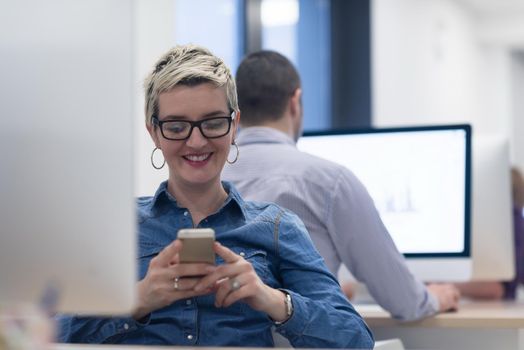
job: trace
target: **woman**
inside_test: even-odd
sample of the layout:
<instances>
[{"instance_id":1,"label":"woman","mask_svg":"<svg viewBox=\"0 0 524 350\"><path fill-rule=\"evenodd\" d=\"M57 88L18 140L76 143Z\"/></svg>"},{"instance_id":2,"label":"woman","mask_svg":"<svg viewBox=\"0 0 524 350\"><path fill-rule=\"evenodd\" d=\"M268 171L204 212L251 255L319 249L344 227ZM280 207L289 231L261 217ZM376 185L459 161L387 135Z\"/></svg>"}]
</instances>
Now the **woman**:
<instances>
[{"instance_id":1,"label":"woman","mask_svg":"<svg viewBox=\"0 0 524 350\"><path fill-rule=\"evenodd\" d=\"M271 204L245 202L231 184L220 182L220 174L235 140L240 114L233 77L222 61L203 48L189 45L173 48L159 60L145 82L146 98L146 125L156 147L152 155L153 167L159 168L167 164L170 178L159 187L154 197L140 198L138 202L139 226L140 281L138 285L138 305L132 318L120 319L66 318L60 323L61 341L76 342L226 346L274 346L271 330L273 326L296 347L343 347L372 348L372 335L360 317L343 296L335 279L327 270L321 258L314 248L303 225L295 215ZM178 256L183 244L176 238L179 228L213 228L216 233L215 253L217 257L216 265L179 262ZM153 155L160 150L165 160L162 164L155 164ZM233 163L239 155L237 146L232 158Z\"/></svg>"}]
</instances>

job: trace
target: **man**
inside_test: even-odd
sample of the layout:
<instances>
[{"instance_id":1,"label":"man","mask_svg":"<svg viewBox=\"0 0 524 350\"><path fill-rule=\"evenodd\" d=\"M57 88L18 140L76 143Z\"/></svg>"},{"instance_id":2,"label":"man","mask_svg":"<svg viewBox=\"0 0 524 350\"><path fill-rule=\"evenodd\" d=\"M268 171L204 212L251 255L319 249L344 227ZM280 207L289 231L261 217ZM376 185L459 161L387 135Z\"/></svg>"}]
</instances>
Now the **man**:
<instances>
[{"instance_id":1,"label":"man","mask_svg":"<svg viewBox=\"0 0 524 350\"><path fill-rule=\"evenodd\" d=\"M351 171L332 162L298 151L295 144L302 132L302 112L300 79L295 68L284 56L272 51L262 51L248 55L239 66L236 78L239 97L239 106L242 113L241 125L242 129L237 140L240 152L238 162L224 168L223 179L232 181L247 199L275 202L295 212L304 222L316 246L324 258L329 269L335 274L343 262L355 277L364 283L375 300L394 317L405 321L423 318L439 312L457 308L460 294L452 284L432 284L426 287L411 274L380 218L372 200L364 187Z\"/></svg>"}]
</instances>

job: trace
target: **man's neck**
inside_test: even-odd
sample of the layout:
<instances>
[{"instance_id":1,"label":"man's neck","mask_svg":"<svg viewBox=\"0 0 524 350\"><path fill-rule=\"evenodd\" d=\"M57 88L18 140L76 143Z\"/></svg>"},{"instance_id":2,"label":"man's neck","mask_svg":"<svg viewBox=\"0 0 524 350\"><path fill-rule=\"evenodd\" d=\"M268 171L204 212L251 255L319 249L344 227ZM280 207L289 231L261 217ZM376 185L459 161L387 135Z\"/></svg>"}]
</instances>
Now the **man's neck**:
<instances>
[{"instance_id":1,"label":"man's neck","mask_svg":"<svg viewBox=\"0 0 524 350\"><path fill-rule=\"evenodd\" d=\"M266 127L275 129L280 131L286 134L295 140L295 136L293 128L290 122L285 118L282 118L276 121L267 121L263 123L255 125L241 125L244 127Z\"/></svg>"}]
</instances>

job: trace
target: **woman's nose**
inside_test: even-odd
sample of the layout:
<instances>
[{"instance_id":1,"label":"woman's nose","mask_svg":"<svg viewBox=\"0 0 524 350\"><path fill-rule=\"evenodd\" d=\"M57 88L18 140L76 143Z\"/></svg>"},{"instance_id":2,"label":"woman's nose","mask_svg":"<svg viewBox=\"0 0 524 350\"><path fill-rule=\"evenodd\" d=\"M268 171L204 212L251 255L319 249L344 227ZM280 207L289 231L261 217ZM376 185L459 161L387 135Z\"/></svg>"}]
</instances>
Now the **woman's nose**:
<instances>
[{"instance_id":1,"label":"woman's nose","mask_svg":"<svg viewBox=\"0 0 524 350\"><path fill-rule=\"evenodd\" d=\"M186 141L187 146L194 148L199 148L207 144L208 141L206 137L205 138L201 131L198 127L194 127L189 138Z\"/></svg>"}]
</instances>

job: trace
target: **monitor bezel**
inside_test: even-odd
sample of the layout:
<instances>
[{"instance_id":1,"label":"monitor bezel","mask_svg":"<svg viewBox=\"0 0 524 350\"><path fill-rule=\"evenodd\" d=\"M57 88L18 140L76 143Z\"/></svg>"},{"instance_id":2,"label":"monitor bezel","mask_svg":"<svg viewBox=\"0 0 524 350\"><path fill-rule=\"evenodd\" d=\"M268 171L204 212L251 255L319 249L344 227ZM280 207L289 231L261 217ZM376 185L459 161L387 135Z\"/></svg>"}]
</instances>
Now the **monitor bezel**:
<instances>
[{"instance_id":1,"label":"monitor bezel","mask_svg":"<svg viewBox=\"0 0 524 350\"><path fill-rule=\"evenodd\" d=\"M452 124L448 125L413 126L391 127L378 127L360 128L305 131L301 137L335 136L365 134L391 133L412 132L422 132L445 131L461 130L465 132L465 176L464 211L465 215L464 222L464 248L461 252L421 253L402 253L407 258L448 258L453 257L457 258L462 257L467 258L471 258L471 210L472 158L472 127L468 124Z\"/></svg>"}]
</instances>

